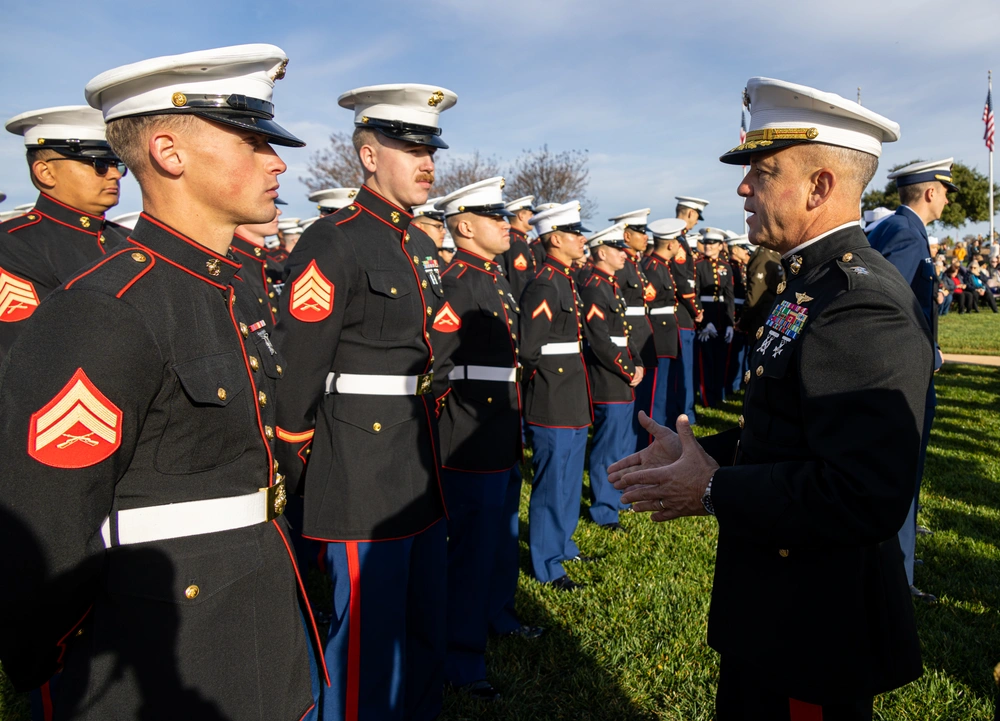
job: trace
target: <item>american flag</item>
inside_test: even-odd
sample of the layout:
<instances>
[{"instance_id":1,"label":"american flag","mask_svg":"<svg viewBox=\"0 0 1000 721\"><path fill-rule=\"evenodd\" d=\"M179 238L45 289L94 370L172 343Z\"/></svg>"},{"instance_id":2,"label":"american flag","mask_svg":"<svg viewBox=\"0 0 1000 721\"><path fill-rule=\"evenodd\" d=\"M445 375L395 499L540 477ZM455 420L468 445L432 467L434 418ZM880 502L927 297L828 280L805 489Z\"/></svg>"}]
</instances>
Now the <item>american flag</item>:
<instances>
[{"instance_id":1,"label":"american flag","mask_svg":"<svg viewBox=\"0 0 1000 721\"><path fill-rule=\"evenodd\" d=\"M991 152L994 150L994 142L995 122L992 102L991 89L988 93L982 119L985 124L984 140L987 147Z\"/></svg>"},{"instance_id":2,"label":"american flag","mask_svg":"<svg viewBox=\"0 0 1000 721\"><path fill-rule=\"evenodd\" d=\"M741 110L741 116L740 139L740 144L745 143L747 134L747 127L746 123L745 112Z\"/></svg>"}]
</instances>

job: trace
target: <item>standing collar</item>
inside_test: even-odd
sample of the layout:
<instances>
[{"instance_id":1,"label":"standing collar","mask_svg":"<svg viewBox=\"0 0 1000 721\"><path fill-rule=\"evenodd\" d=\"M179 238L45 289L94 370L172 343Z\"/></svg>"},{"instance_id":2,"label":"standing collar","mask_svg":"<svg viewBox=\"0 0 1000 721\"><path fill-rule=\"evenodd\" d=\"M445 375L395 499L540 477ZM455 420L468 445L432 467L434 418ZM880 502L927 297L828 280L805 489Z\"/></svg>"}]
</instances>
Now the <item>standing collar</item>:
<instances>
[{"instance_id":1,"label":"standing collar","mask_svg":"<svg viewBox=\"0 0 1000 721\"><path fill-rule=\"evenodd\" d=\"M527 235L524 233L512 227L511 226L510 233L516 235L522 240L527 240Z\"/></svg>"},{"instance_id":2,"label":"standing collar","mask_svg":"<svg viewBox=\"0 0 1000 721\"><path fill-rule=\"evenodd\" d=\"M788 254L782 257L782 264L786 272L786 277L798 275L805 270L810 270L837 256L841 256L848 251L858 250L870 246L863 231L857 222L849 222L801 245ZM819 240L825 240L818 244Z\"/></svg>"},{"instance_id":3,"label":"standing collar","mask_svg":"<svg viewBox=\"0 0 1000 721\"><path fill-rule=\"evenodd\" d=\"M452 262L460 262L470 267L488 272L493 275L497 275L498 265L495 261L481 256L465 249L459 247Z\"/></svg>"},{"instance_id":4,"label":"standing collar","mask_svg":"<svg viewBox=\"0 0 1000 721\"><path fill-rule=\"evenodd\" d=\"M860 228L859 221L855 220L836 227L808 240L783 254L781 258L786 259L795 254L800 254L806 248L831 235L837 232L854 226Z\"/></svg>"},{"instance_id":5,"label":"standing collar","mask_svg":"<svg viewBox=\"0 0 1000 721\"><path fill-rule=\"evenodd\" d=\"M266 258L266 250L262 247L255 244L251 241L236 234L233 239L231 246L233 250L261 263L265 262Z\"/></svg>"},{"instance_id":6,"label":"standing collar","mask_svg":"<svg viewBox=\"0 0 1000 721\"><path fill-rule=\"evenodd\" d=\"M61 224L97 236L103 229L106 218L102 215L93 215L67 205L41 192L33 208L33 210Z\"/></svg>"},{"instance_id":7,"label":"standing collar","mask_svg":"<svg viewBox=\"0 0 1000 721\"><path fill-rule=\"evenodd\" d=\"M557 270L569 278L572 267L563 263L563 262L551 255L547 255L545 261L551 267Z\"/></svg>"},{"instance_id":8,"label":"standing collar","mask_svg":"<svg viewBox=\"0 0 1000 721\"><path fill-rule=\"evenodd\" d=\"M144 212L140 216L136 225L130 236L131 242L145 248L158 257L194 276L220 288L224 288L229 285L233 277L240 268L240 264L201 245L157 220Z\"/></svg>"},{"instance_id":9,"label":"standing collar","mask_svg":"<svg viewBox=\"0 0 1000 721\"><path fill-rule=\"evenodd\" d=\"M617 281L615 276L607 273L595 264L592 264L592 274L596 277L617 287Z\"/></svg>"},{"instance_id":10,"label":"standing collar","mask_svg":"<svg viewBox=\"0 0 1000 721\"><path fill-rule=\"evenodd\" d=\"M359 205L371 214L378 218L391 227L402 232L407 229L412 218L412 214L397 206L363 184L354 199L354 204Z\"/></svg>"}]
</instances>

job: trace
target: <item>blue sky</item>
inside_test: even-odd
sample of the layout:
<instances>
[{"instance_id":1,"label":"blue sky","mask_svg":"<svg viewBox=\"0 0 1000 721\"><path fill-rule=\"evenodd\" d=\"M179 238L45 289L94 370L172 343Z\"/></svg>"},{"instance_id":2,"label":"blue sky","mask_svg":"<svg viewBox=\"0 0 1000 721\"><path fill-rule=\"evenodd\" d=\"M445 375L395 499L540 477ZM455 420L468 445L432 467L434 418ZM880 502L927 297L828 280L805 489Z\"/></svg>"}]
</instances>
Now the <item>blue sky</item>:
<instances>
[{"instance_id":1,"label":"blue sky","mask_svg":"<svg viewBox=\"0 0 1000 721\"><path fill-rule=\"evenodd\" d=\"M155 4L116 1L88 2L9 2L4 11L4 41L0 46L0 65L8 70L0 82L0 119L41 107L82 103L85 82L108 68L149 57L248 42L273 42L291 57L287 75L275 88L276 119L308 142L308 148L279 150L290 169L280 178L288 215L307 217L315 213L298 179L331 130L350 131L353 115L336 104L338 95L351 87L387 82L417 82L444 86L458 93L459 103L441 117L452 154L480 152L509 160L528 148L588 150L591 174L589 194L598 204L591 227L601 228L603 219L637 208L652 206L652 219L672 215L675 194L710 199L706 223L741 230L743 205L735 192L741 170L718 162L719 155L738 143L741 92L748 76L763 75L802 83L853 98L861 85L863 104L902 124L902 140L886 146L874 185L883 186L889 166L916 158L954 157L985 172L989 161L982 139L987 68L1000 71L1000 2L985 0L926 1L845 0L835 3L734 3L712 0L684 4L654 1L608 3L591 0L510 0L504 3L451 0L307 3L297 0L281 3L177 0ZM0 190L9 196L0 209L33 200L20 138L0 132ZM127 178L116 214L140 209L139 189ZM984 223L961 232L985 232Z\"/></svg>"}]
</instances>

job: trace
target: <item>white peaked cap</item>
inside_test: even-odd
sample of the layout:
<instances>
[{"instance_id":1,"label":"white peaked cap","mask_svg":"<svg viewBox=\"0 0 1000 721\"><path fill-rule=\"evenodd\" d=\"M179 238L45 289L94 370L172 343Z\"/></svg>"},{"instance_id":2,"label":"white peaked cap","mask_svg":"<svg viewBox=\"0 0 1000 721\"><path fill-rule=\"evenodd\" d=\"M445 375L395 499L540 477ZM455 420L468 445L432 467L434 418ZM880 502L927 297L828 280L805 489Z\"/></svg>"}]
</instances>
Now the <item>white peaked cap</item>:
<instances>
[{"instance_id":1,"label":"white peaked cap","mask_svg":"<svg viewBox=\"0 0 1000 721\"><path fill-rule=\"evenodd\" d=\"M677 205L698 210L700 214L710 203L710 201L698 198L686 196L674 196L677 201Z\"/></svg>"},{"instance_id":2,"label":"white peaked cap","mask_svg":"<svg viewBox=\"0 0 1000 721\"><path fill-rule=\"evenodd\" d=\"M273 121L272 96L275 82L284 76L288 58L282 49L269 44L246 44L153 58L111 69L93 78L84 89L89 106L102 110L106 122L122 117L183 112L261 133L277 144L300 146L304 144Z\"/></svg>"},{"instance_id":3,"label":"white peaked cap","mask_svg":"<svg viewBox=\"0 0 1000 721\"><path fill-rule=\"evenodd\" d=\"M410 208L412 213L415 217L425 216L441 220L443 219L443 212L434 206L445 196L439 196L437 197L428 199L426 203Z\"/></svg>"},{"instance_id":4,"label":"white peaked cap","mask_svg":"<svg viewBox=\"0 0 1000 721\"><path fill-rule=\"evenodd\" d=\"M864 220L866 224L869 224L895 214L895 211L883 207L879 207L874 209L864 211Z\"/></svg>"},{"instance_id":5,"label":"white peaked cap","mask_svg":"<svg viewBox=\"0 0 1000 721\"><path fill-rule=\"evenodd\" d=\"M330 188L311 192L307 197L312 202L316 202L318 208L328 210L338 210L349 205L357 194L359 188Z\"/></svg>"},{"instance_id":6,"label":"white peaked cap","mask_svg":"<svg viewBox=\"0 0 1000 721\"><path fill-rule=\"evenodd\" d=\"M765 152L804 142L827 144L856 150L880 157L883 143L899 140L900 129L898 124L852 101L835 94L802 85L765 77L754 77L748 81L743 98L751 113L751 124L745 142L723 155L719 160L731 164L747 164L750 155L756 152Z\"/></svg>"},{"instance_id":7,"label":"white peaked cap","mask_svg":"<svg viewBox=\"0 0 1000 721\"><path fill-rule=\"evenodd\" d=\"M27 212L33 209L35 204L33 203L26 203L15 206L13 210L17 211L22 213Z\"/></svg>"},{"instance_id":8,"label":"white peaked cap","mask_svg":"<svg viewBox=\"0 0 1000 721\"><path fill-rule=\"evenodd\" d=\"M537 205L534 209L536 213L540 213L552 209L562 204L559 203L549 202Z\"/></svg>"},{"instance_id":9,"label":"white peaked cap","mask_svg":"<svg viewBox=\"0 0 1000 721\"><path fill-rule=\"evenodd\" d=\"M697 247L698 242L702 241L702 235L696 232L694 233L690 233L685 236L688 246L693 249Z\"/></svg>"},{"instance_id":10,"label":"white peaked cap","mask_svg":"<svg viewBox=\"0 0 1000 721\"><path fill-rule=\"evenodd\" d=\"M534 203L535 196L529 195L511 201L506 204L506 210L516 213L517 211L525 209L530 210L534 210L533 202Z\"/></svg>"},{"instance_id":11,"label":"white peaked cap","mask_svg":"<svg viewBox=\"0 0 1000 721\"><path fill-rule=\"evenodd\" d=\"M306 219L300 221L299 226L303 232L304 231L317 221L321 219L322 216L315 216L310 218Z\"/></svg>"},{"instance_id":12,"label":"white peaked cap","mask_svg":"<svg viewBox=\"0 0 1000 721\"><path fill-rule=\"evenodd\" d=\"M581 207L580 203L576 200L563 204L559 204L535 214L530 222L537 230L540 235L557 230L565 230L577 232L588 230L582 226L580 213Z\"/></svg>"},{"instance_id":13,"label":"white peaked cap","mask_svg":"<svg viewBox=\"0 0 1000 721\"><path fill-rule=\"evenodd\" d=\"M702 243L717 242L723 242L727 240L727 236L725 231L721 229L708 227L710 228L704 228L702 234Z\"/></svg>"},{"instance_id":14,"label":"white peaked cap","mask_svg":"<svg viewBox=\"0 0 1000 721\"><path fill-rule=\"evenodd\" d=\"M676 239L687 227L686 221L676 218L667 218L654 221L648 224L647 229L655 239Z\"/></svg>"},{"instance_id":15,"label":"white peaked cap","mask_svg":"<svg viewBox=\"0 0 1000 721\"><path fill-rule=\"evenodd\" d=\"M119 215L110 219L112 222L130 229L134 229L141 212L140 210Z\"/></svg>"},{"instance_id":16,"label":"white peaked cap","mask_svg":"<svg viewBox=\"0 0 1000 721\"><path fill-rule=\"evenodd\" d=\"M435 204L436 209L443 212L446 218L466 212L475 212L508 217L512 215L506 208L503 197L504 178L498 176L465 186L439 199Z\"/></svg>"},{"instance_id":17,"label":"white peaked cap","mask_svg":"<svg viewBox=\"0 0 1000 721\"><path fill-rule=\"evenodd\" d=\"M626 227L626 223L618 222L611 226L595 233L588 238L587 247L595 248L601 245L608 245L624 249L625 245L624 232Z\"/></svg>"},{"instance_id":18,"label":"white peaked cap","mask_svg":"<svg viewBox=\"0 0 1000 721\"><path fill-rule=\"evenodd\" d=\"M46 140L65 140L69 139L105 141L105 124L101 112L86 105L73 105L48 108L22 113L8 120L4 127L11 133L24 136L24 142L26 146L44 145Z\"/></svg>"},{"instance_id":19,"label":"white peaked cap","mask_svg":"<svg viewBox=\"0 0 1000 721\"><path fill-rule=\"evenodd\" d=\"M290 230L295 230L299 229L300 218L296 217L281 217L278 223L278 230L282 232L286 232Z\"/></svg>"},{"instance_id":20,"label":"white peaked cap","mask_svg":"<svg viewBox=\"0 0 1000 721\"><path fill-rule=\"evenodd\" d=\"M442 244L442 249L453 251L453 252L457 250L454 240L450 233L451 232L446 231Z\"/></svg>"},{"instance_id":21,"label":"white peaked cap","mask_svg":"<svg viewBox=\"0 0 1000 721\"><path fill-rule=\"evenodd\" d=\"M732 231L727 231L728 237L726 242L730 246L738 245L741 246L749 246L750 244L748 237L748 234L736 234L728 235Z\"/></svg>"},{"instance_id":22,"label":"white peaked cap","mask_svg":"<svg viewBox=\"0 0 1000 721\"><path fill-rule=\"evenodd\" d=\"M627 226L638 227L645 227L651 210L650 208L639 209L614 217L608 219L615 223L621 223Z\"/></svg>"},{"instance_id":23,"label":"white peaked cap","mask_svg":"<svg viewBox=\"0 0 1000 721\"><path fill-rule=\"evenodd\" d=\"M356 127L372 127L387 135L406 141L444 148L448 147L440 138L439 115L456 104L458 94L438 86L403 83L368 86L346 91L337 99L340 106L354 111Z\"/></svg>"}]
</instances>

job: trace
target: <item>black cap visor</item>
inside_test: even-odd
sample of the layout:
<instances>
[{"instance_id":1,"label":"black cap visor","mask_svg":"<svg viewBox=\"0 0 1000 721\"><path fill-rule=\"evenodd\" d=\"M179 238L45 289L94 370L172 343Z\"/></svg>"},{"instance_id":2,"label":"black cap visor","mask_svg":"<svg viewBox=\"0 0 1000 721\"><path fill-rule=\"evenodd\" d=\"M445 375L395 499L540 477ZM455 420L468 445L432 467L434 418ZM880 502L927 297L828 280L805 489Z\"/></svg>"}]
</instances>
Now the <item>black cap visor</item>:
<instances>
[{"instance_id":1,"label":"black cap visor","mask_svg":"<svg viewBox=\"0 0 1000 721\"><path fill-rule=\"evenodd\" d=\"M43 143L28 145L29 149L35 150L40 149L50 149L68 158L87 159L97 158L116 161L120 160L107 141L95 140L55 139L46 138Z\"/></svg>"},{"instance_id":2,"label":"black cap visor","mask_svg":"<svg viewBox=\"0 0 1000 721\"><path fill-rule=\"evenodd\" d=\"M306 143L293 135L269 118L243 113L235 113L223 111L206 111L200 110L190 113L212 121L264 135L273 144L289 147L304 147Z\"/></svg>"},{"instance_id":3,"label":"black cap visor","mask_svg":"<svg viewBox=\"0 0 1000 721\"><path fill-rule=\"evenodd\" d=\"M356 127L369 127L377 130L386 137L402 141L446 150L449 146L440 138L441 128L412 124L399 121L365 117L361 121L356 123Z\"/></svg>"},{"instance_id":4,"label":"black cap visor","mask_svg":"<svg viewBox=\"0 0 1000 721\"><path fill-rule=\"evenodd\" d=\"M610 247L625 251L628 247L624 240L610 239L591 244L589 242L587 247L593 250L599 247L604 246Z\"/></svg>"},{"instance_id":5,"label":"black cap visor","mask_svg":"<svg viewBox=\"0 0 1000 721\"><path fill-rule=\"evenodd\" d=\"M592 231L583 226L582 223L574 223L572 224L556 226L552 231L558 231L579 234L587 233Z\"/></svg>"},{"instance_id":6,"label":"black cap visor","mask_svg":"<svg viewBox=\"0 0 1000 721\"><path fill-rule=\"evenodd\" d=\"M755 154L764 153L771 153L784 148L810 141L806 139L799 140L789 139L779 139L781 140L748 141L724 154L718 159L723 163L733 165L749 165L750 157ZM703 219L699 210L699 220Z\"/></svg>"}]
</instances>

